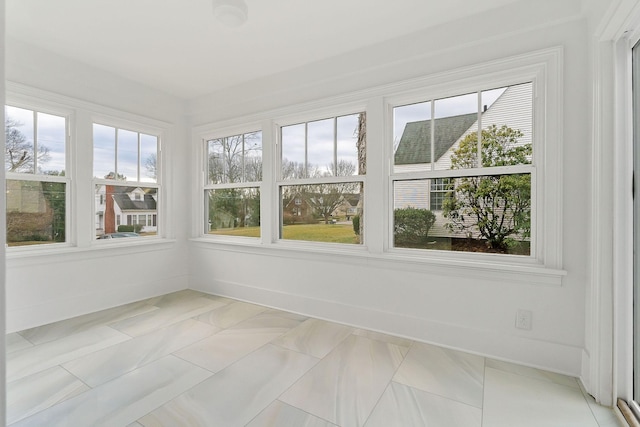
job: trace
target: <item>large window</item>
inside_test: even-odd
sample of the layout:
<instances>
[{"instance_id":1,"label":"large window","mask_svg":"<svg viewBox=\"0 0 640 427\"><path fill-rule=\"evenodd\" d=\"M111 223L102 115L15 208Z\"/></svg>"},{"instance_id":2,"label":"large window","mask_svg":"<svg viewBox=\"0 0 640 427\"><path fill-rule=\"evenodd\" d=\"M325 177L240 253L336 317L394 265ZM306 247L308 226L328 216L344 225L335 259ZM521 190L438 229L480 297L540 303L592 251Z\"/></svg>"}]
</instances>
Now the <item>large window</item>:
<instances>
[{"instance_id":1,"label":"large window","mask_svg":"<svg viewBox=\"0 0 640 427\"><path fill-rule=\"evenodd\" d=\"M67 206L69 183L69 172L67 168L67 119L63 116L12 106L5 106L5 128L6 144L5 149L7 245L12 246L20 246L67 242Z\"/></svg>"},{"instance_id":2,"label":"large window","mask_svg":"<svg viewBox=\"0 0 640 427\"><path fill-rule=\"evenodd\" d=\"M207 181L204 193L206 218L205 234L226 235L259 238L261 234L260 229L261 222L260 215L260 187L262 179L262 132L258 131L205 140Z\"/></svg>"},{"instance_id":3,"label":"large window","mask_svg":"<svg viewBox=\"0 0 640 427\"><path fill-rule=\"evenodd\" d=\"M394 151L392 177L394 218L393 227L393 247L531 255L533 150L533 83L526 82L521 84L485 89L456 96L394 106L393 113Z\"/></svg>"},{"instance_id":4,"label":"large window","mask_svg":"<svg viewBox=\"0 0 640 427\"><path fill-rule=\"evenodd\" d=\"M95 235L97 239L106 239L126 237L154 236L158 234L158 208L160 188L158 177L159 167L159 138L155 135L94 123L93 128L93 166L95 205Z\"/></svg>"},{"instance_id":5,"label":"large window","mask_svg":"<svg viewBox=\"0 0 640 427\"><path fill-rule=\"evenodd\" d=\"M288 125L280 127L280 177L277 184L280 198L280 239L355 244L363 243L362 223L362 209L364 198L364 176L366 172L366 121L364 112L354 114Z\"/></svg>"}]
</instances>

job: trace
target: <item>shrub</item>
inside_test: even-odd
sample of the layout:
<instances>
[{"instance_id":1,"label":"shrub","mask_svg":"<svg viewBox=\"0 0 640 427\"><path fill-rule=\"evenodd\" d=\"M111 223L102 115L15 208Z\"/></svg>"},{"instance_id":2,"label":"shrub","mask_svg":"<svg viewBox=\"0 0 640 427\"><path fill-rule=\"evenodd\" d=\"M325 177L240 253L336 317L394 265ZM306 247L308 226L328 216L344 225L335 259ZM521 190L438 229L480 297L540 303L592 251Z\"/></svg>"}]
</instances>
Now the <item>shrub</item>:
<instances>
[{"instance_id":1,"label":"shrub","mask_svg":"<svg viewBox=\"0 0 640 427\"><path fill-rule=\"evenodd\" d=\"M396 246L401 246L407 244L426 243L429 231L435 222L436 217L434 213L429 210L410 207L394 210L394 240Z\"/></svg>"},{"instance_id":2,"label":"shrub","mask_svg":"<svg viewBox=\"0 0 640 427\"><path fill-rule=\"evenodd\" d=\"M134 232L134 225L119 225L117 229L117 232Z\"/></svg>"},{"instance_id":3,"label":"shrub","mask_svg":"<svg viewBox=\"0 0 640 427\"><path fill-rule=\"evenodd\" d=\"M354 217L353 215L352 221L353 229L356 235L359 235L360 233L360 217L359 215L355 215Z\"/></svg>"}]
</instances>

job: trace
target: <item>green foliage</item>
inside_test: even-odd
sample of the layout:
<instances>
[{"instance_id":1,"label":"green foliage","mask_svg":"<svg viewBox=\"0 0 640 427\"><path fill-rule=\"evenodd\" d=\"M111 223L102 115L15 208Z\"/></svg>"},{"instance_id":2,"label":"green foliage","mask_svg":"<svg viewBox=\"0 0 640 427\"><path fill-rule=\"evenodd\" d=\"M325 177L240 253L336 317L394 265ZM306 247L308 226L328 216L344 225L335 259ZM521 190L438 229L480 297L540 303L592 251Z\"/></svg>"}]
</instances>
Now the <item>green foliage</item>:
<instances>
[{"instance_id":1,"label":"green foliage","mask_svg":"<svg viewBox=\"0 0 640 427\"><path fill-rule=\"evenodd\" d=\"M65 231L66 217L66 205L65 184L57 182L42 182L42 187L43 195L47 201L49 209L52 211L51 234L51 240L57 242L64 242L66 237ZM60 173L50 173L53 174L58 174ZM63 175L64 171L61 174Z\"/></svg>"},{"instance_id":2,"label":"green foliage","mask_svg":"<svg viewBox=\"0 0 640 427\"><path fill-rule=\"evenodd\" d=\"M436 218L435 214L429 210L410 207L407 208L395 209L394 214L394 242L395 246L402 246L416 244L422 244L427 242L428 235L431 228L435 222Z\"/></svg>"},{"instance_id":3,"label":"green foliage","mask_svg":"<svg viewBox=\"0 0 640 427\"><path fill-rule=\"evenodd\" d=\"M352 219L352 223L353 229L356 235L360 235L360 217L359 215L355 215Z\"/></svg>"},{"instance_id":4,"label":"green foliage","mask_svg":"<svg viewBox=\"0 0 640 427\"><path fill-rule=\"evenodd\" d=\"M476 232L486 239L489 246L493 249L505 250L522 239L530 237L531 219L531 182L529 174L463 177L456 179L454 189L447 194L443 203L443 215L450 221L446 226L453 231L466 231L470 233ZM531 163L532 148L531 144L518 144L518 139L523 136L522 132L503 126L499 128L494 125L482 131L481 155L482 159L482 167L511 166ZM473 133L464 138L451 157L451 169L463 169L479 167L477 151L477 134Z\"/></svg>"},{"instance_id":5,"label":"green foliage","mask_svg":"<svg viewBox=\"0 0 640 427\"><path fill-rule=\"evenodd\" d=\"M119 225L117 228L117 232L134 232L135 230L134 225Z\"/></svg>"},{"instance_id":6,"label":"green foliage","mask_svg":"<svg viewBox=\"0 0 640 427\"><path fill-rule=\"evenodd\" d=\"M260 226L260 191L251 189L237 189L227 189L213 190L209 192L209 217L212 230L217 229L256 226Z\"/></svg>"}]
</instances>

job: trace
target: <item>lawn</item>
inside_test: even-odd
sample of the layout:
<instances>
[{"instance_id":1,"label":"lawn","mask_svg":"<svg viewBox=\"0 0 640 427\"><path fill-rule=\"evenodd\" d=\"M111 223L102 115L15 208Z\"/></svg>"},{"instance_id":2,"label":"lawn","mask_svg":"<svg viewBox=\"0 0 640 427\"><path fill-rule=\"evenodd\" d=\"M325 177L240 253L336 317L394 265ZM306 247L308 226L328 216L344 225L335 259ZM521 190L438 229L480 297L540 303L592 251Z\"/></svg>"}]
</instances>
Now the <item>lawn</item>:
<instances>
[{"instance_id":1,"label":"lawn","mask_svg":"<svg viewBox=\"0 0 640 427\"><path fill-rule=\"evenodd\" d=\"M317 224L284 225L283 229L283 239L288 240L298 240L323 242L357 244L358 241L351 224L328 224L321 223ZM260 227L245 227L236 229L213 230L210 234L252 237L260 237Z\"/></svg>"}]
</instances>

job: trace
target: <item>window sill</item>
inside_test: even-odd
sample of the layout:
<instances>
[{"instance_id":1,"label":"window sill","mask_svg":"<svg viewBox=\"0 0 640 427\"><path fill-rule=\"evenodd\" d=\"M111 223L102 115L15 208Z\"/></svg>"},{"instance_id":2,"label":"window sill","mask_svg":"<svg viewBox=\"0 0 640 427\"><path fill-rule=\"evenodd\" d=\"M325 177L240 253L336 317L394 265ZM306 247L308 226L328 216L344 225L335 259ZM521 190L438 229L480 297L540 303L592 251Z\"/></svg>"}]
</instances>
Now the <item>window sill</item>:
<instances>
[{"instance_id":1,"label":"window sill","mask_svg":"<svg viewBox=\"0 0 640 427\"><path fill-rule=\"evenodd\" d=\"M204 249L223 249L227 251L268 256L287 257L303 260L325 260L329 262L406 271L413 271L438 275L513 283L522 283L545 286L561 286L563 277L567 275L566 271L547 267L533 262L530 258L510 257L503 259L493 259L501 256L475 257L471 254L453 254L449 257L440 256L436 257L428 254L414 254L392 251L379 254L371 253L366 246L355 245L352 247L347 245L319 244L303 242L279 242L271 244L265 244L256 239L223 240L201 237L189 239L196 247Z\"/></svg>"},{"instance_id":2,"label":"window sill","mask_svg":"<svg viewBox=\"0 0 640 427\"><path fill-rule=\"evenodd\" d=\"M83 247L73 246L66 244L49 244L36 247L32 246L26 247L21 247L7 248L6 253L6 258L9 263L20 260L31 260L34 258L44 258L52 260L56 260L60 257L72 256L76 259L88 259L101 257L105 257L105 251L113 251L119 255L146 252L156 250L165 250L171 248L175 243L176 239L151 238L133 242L92 242L91 246Z\"/></svg>"}]
</instances>

